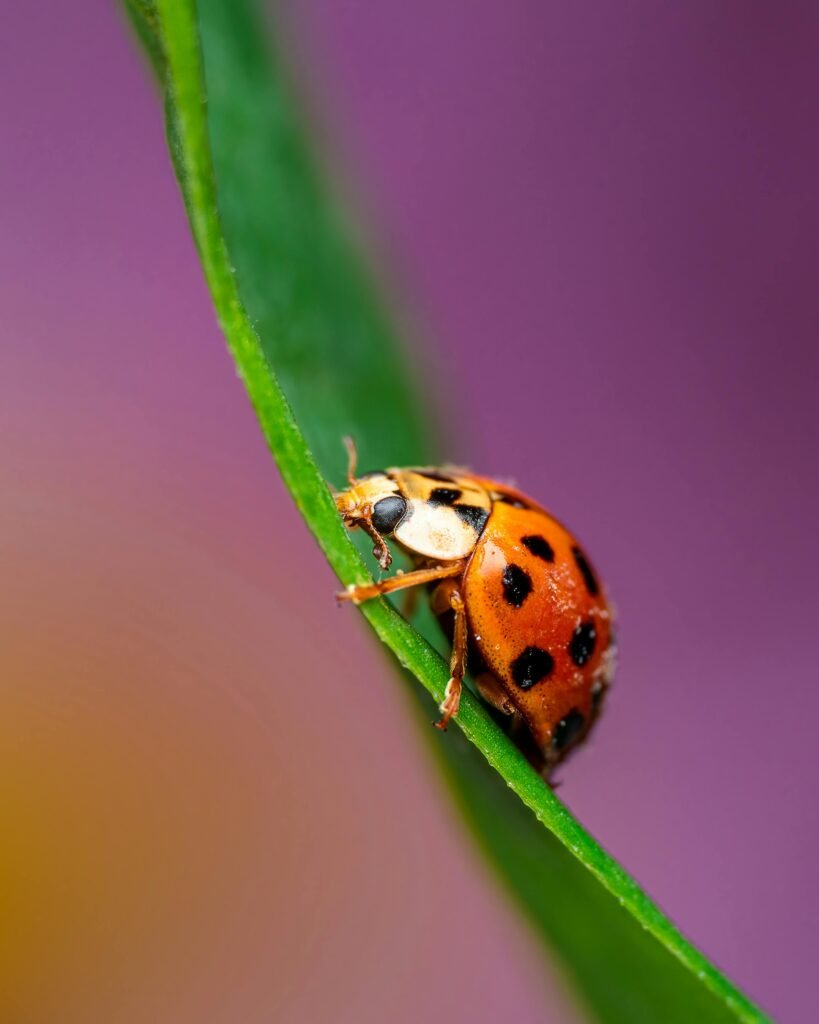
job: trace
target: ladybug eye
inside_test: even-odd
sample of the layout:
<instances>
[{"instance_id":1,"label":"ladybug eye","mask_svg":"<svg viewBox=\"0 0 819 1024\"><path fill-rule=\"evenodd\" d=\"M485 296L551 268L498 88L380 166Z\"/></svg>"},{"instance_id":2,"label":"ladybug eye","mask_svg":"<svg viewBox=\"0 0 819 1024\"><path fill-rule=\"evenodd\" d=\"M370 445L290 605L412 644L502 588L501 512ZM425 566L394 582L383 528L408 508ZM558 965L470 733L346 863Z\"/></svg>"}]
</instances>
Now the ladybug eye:
<instances>
[{"instance_id":1,"label":"ladybug eye","mask_svg":"<svg viewBox=\"0 0 819 1024\"><path fill-rule=\"evenodd\" d=\"M371 520L374 527L380 534L388 534L393 532L406 512L407 504L404 498L398 495L390 495L380 500L374 505Z\"/></svg>"}]
</instances>

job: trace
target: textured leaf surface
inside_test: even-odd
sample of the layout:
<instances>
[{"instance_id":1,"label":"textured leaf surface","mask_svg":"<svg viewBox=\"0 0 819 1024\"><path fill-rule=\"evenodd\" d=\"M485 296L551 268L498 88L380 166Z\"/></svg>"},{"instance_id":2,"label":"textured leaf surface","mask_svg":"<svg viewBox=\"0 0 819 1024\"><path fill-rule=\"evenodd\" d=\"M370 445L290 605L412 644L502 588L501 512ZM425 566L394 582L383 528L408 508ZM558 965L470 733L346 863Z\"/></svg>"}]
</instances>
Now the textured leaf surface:
<instances>
[{"instance_id":1,"label":"textured leaf surface","mask_svg":"<svg viewBox=\"0 0 819 1024\"><path fill-rule=\"evenodd\" d=\"M275 44L270 46L252 0L130 0L126 7L164 88L170 148L217 315L274 457L306 521L343 583L367 581L367 569L342 527L324 481L342 476L339 438L346 433L357 437L365 466L426 462L436 455L424 428L429 416L413 390L410 369L349 225L344 224L309 145L307 131ZM766 1019L677 930L631 879L586 832L532 770L476 700L467 693L455 728L433 745L451 789L480 844L548 948L556 952L594 1016L610 1022L700 1022ZM449 675L440 657L387 603L371 602L361 608L376 633L425 689L421 714L428 724Z\"/></svg>"}]
</instances>

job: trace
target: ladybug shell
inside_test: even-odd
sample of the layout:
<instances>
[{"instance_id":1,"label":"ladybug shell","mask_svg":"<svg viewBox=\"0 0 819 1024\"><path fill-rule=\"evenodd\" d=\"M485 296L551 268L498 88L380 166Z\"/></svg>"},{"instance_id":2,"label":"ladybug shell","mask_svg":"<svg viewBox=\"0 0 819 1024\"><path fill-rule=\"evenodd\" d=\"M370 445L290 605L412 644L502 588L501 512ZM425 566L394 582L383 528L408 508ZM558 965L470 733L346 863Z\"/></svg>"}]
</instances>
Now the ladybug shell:
<instances>
[{"instance_id":1,"label":"ladybug shell","mask_svg":"<svg viewBox=\"0 0 819 1024\"><path fill-rule=\"evenodd\" d=\"M584 739L599 712L603 695L612 673L614 657L612 615L599 579L578 542L560 523L518 491L492 481L478 478L492 497L491 513L466 568L462 588L472 641L485 665L501 686L517 713L523 718L548 769ZM472 665L477 676L484 666Z\"/></svg>"}]
</instances>

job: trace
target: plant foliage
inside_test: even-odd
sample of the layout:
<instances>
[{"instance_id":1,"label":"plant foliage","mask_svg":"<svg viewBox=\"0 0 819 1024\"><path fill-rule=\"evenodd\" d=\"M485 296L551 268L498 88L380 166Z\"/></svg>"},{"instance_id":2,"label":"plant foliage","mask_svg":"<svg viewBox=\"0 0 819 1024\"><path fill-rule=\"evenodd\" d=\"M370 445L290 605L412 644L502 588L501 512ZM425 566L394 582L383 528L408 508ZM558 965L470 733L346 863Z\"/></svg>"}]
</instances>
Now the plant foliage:
<instances>
[{"instance_id":1,"label":"plant foliage","mask_svg":"<svg viewBox=\"0 0 819 1024\"><path fill-rule=\"evenodd\" d=\"M253 0L125 0L126 9L163 88L169 145L216 314L271 451L298 508L343 584L367 582L370 574L339 520L325 481L342 476L340 437L355 435L366 465L418 464L434 457L408 367L380 293L315 157L309 131L284 67L281 26L274 25L270 44ZM594 1015L609 1023L762 1021L762 1013L689 943L621 867L593 839L535 773L475 698L465 693L455 730L435 738L435 748L451 789L480 844L537 932L559 956ZM449 672L439 655L386 601L372 601L360 607L375 632L436 703L441 700ZM423 713L428 721L435 714L428 700Z\"/></svg>"}]
</instances>

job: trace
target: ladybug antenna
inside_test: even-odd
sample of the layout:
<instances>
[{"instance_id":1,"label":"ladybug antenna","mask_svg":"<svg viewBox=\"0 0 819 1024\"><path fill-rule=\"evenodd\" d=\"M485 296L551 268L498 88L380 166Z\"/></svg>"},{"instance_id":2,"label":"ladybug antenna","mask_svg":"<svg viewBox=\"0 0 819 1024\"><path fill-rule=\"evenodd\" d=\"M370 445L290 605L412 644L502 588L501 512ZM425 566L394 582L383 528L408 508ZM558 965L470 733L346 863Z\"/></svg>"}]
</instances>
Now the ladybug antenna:
<instances>
[{"instance_id":1,"label":"ladybug antenna","mask_svg":"<svg viewBox=\"0 0 819 1024\"><path fill-rule=\"evenodd\" d=\"M347 453L347 477L348 483L352 486L355 482L355 475L357 463L357 451L354 439L350 436L344 436L343 443Z\"/></svg>"}]
</instances>

